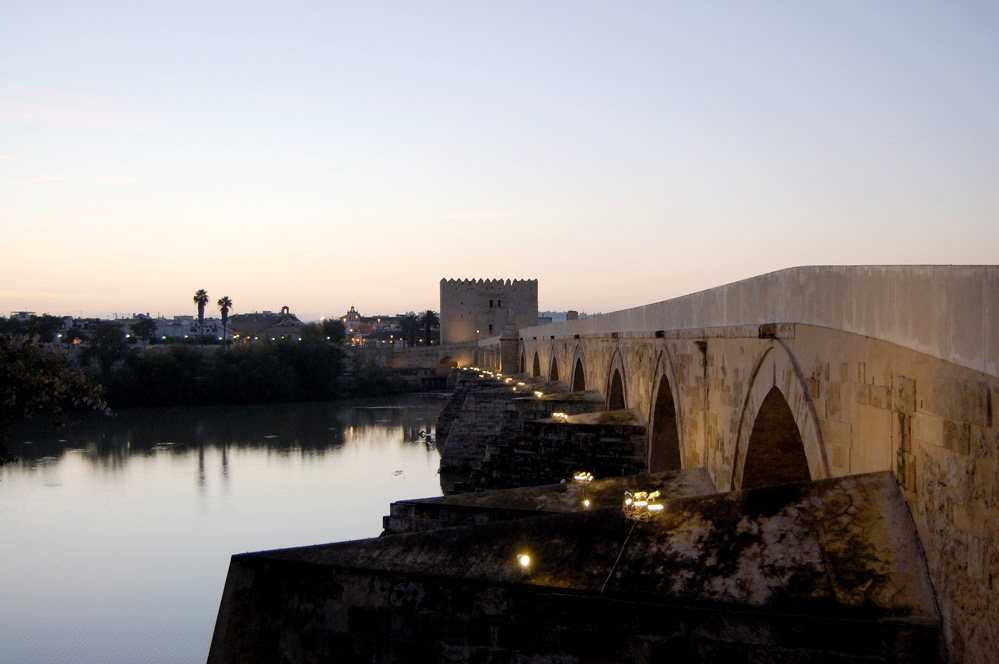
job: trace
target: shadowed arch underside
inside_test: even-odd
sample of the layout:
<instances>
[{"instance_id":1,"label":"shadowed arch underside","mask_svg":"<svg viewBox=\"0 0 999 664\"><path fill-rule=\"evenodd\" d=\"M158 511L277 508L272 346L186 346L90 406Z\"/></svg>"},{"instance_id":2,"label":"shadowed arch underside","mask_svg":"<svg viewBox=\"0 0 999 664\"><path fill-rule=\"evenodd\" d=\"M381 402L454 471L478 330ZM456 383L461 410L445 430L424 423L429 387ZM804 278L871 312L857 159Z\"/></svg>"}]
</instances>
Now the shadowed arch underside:
<instances>
[{"instance_id":1,"label":"shadowed arch underside","mask_svg":"<svg viewBox=\"0 0 999 664\"><path fill-rule=\"evenodd\" d=\"M446 375L450 370L458 367L458 362L453 358L449 356L446 356L438 362L437 373L439 375Z\"/></svg>"},{"instance_id":2,"label":"shadowed arch underside","mask_svg":"<svg viewBox=\"0 0 999 664\"><path fill-rule=\"evenodd\" d=\"M552 358L549 377L549 381L555 382L560 380L559 375L559 368L557 359L553 356Z\"/></svg>"},{"instance_id":3,"label":"shadowed arch underside","mask_svg":"<svg viewBox=\"0 0 999 664\"><path fill-rule=\"evenodd\" d=\"M540 359L537 351L534 356L532 372L532 376L537 377L541 377L541 370Z\"/></svg>"},{"instance_id":4,"label":"shadowed arch underside","mask_svg":"<svg viewBox=\"0 0 999 664\"><path fill-rule=\"evenodd\" d=\"M811 480L802 439L790 408L779 388L773 387L766 396L758 412L749 440L742 480L742 489L748 489Z\"/></svg>"},{"instance_id":5,"label":"shadowed arch underside","mask_svg":"<svg viewBox=\"0 0 999 664\"><path fill-rule=\"evenodd\" d=\"M615 369L611 382L608 399L608 410L618 410L626 408L624 394L623 382L620 371Z\"/></svg>"},{"instance_id":6,"label":"shadowed arch underside","mask_svg":"<svg viewBox=\"0 0 999 664\"><path fill-rule=\"evenodd\" d=\"M681 456L675 404L668 379L663 375L659 382L655 406L653 413L653 425L650 443L649 471L653 473L681 469Z\"/></svg>"},{"instance_id":7,"label":"shadowed arch underside","mask_svg":"<svg viewBox=\"0 0 999 664\"><path fill-rule=\"evenodd\" d=\"M585 376L581 359L577 358L573 372L572 385L572 391L585 391L586 388L585 383Z\"/></svg>"}]
</instances>

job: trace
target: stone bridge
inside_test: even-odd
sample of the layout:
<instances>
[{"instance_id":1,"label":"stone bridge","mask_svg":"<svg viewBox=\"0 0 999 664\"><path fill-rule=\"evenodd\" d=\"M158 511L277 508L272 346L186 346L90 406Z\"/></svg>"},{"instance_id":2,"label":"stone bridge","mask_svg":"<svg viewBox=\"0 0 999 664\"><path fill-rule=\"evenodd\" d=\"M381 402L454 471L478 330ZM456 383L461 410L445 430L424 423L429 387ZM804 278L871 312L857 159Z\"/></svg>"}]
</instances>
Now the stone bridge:
<instances>
[{"instance_id":1,"label":"stone bridge","mask_svg":"<svg viewBox=\"0 0 999 664\"><path fill-rule=\"evenodd\" d=\"M635 409L648 426L648 470L706 468L719 492L888 470L895 474L922 541L938 597L948 651L953 661L996 661L999 656L999 433L992 410L999 383L999 266L878 266L874 267L804 267L788 269L663 302L594 317L519 330L480 343L472 359L478 365L565 383L571 391L598 390L608 410Z\"/></svg>"},{"instance_id":2,"label":"stone bridge","mask_svg":"<svg viewBox=\"0 0 999 664\"><path fill-rule=\"evenodd\" d=\"M453 371L456 388L438 423L443 475L448 461L475 463L471 478L517 478L513 488L394 503L382 538L232 557L209 662L326 661L676 661L996 662L999 654L999 432L992 409L999 385L999 266L797 267L647 306L569 322L502 332L501 337L385 358L396 366L495 368L505 374ZM621 490L635 491L637 484L664 497L657 521L622 519ZM552 480L584 459L599 477L590 484Z\"/></svg>"}]
</instances>

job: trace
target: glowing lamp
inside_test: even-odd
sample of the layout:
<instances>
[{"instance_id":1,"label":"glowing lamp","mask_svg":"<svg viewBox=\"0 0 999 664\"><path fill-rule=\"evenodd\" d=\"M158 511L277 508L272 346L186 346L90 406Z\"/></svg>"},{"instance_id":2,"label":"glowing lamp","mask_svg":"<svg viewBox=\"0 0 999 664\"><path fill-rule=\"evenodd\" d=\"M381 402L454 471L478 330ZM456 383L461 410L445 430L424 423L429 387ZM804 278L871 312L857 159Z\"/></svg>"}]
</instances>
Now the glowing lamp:
<instances>
[{"instance_id":1,"label":"glowing lamp","mask_svg":"<svg viewBox=\"0 0 999 664\"><path fill-rule=\"evenodd\" d=\"M646 492L626 492L625 497L623 510L626 518L636 521L645 521L662 512L665 506L654 502L660 494L658 490L650 493Z\"/></svg>"}]
</instances>

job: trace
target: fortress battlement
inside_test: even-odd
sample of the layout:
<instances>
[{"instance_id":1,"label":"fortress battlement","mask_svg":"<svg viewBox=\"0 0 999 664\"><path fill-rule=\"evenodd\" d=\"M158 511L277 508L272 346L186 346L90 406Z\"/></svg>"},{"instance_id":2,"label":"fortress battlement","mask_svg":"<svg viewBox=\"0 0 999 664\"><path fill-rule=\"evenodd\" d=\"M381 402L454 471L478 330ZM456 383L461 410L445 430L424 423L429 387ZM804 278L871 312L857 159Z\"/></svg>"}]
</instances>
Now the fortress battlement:
<instances>
[{"instance_id":1,"label":"fortress battlement","mask_svg":"<svg viewBox=\"0 0 999 664\"><path fill-rule=\"evenodd\" d=\"M516 286L522 284L530 284L537 285L538 279L481 279L454 279L442 278L440 283L447 286L470 285L501 286Z\"/></svg>"}]
</instances>

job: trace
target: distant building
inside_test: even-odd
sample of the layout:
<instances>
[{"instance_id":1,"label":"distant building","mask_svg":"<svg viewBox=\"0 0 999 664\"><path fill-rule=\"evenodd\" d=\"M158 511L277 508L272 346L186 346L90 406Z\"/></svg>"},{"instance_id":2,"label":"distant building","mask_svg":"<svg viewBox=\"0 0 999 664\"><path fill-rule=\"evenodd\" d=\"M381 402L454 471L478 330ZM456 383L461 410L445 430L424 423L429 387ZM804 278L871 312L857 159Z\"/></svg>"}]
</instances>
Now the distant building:
<instances>
[{"instance_id":1,"label":"distant building","mask_svg":"<svg viewBox=\"0 0 999 664\"><path fill-rule=\"evenodd\" d=\"M228 326L231 331L233 341L245 343L262 340L274 341L282 339L299 338L303 324L286 306L281 309L280 313L275 313L270 311L231 315L228 319Z\"/></svg>"},{"instance_id":2,"label":"distant building","mask_svg":"<svg viewBox=\"0 0 999 664\"><path fill-rule=\"evenodd\" d=\"M363 316L352 305L347 313L340 319L344 326L348 343L355 346L386 345L404 345L404 336L401 321L405 314ZM421 332L416 336L422 346L425 332L421 328ZM431 332L431 339L435 342L438 338L436 327Z\"/></svg>"},{"instance_id":3,"label":"distant building","mask_svg":"<svg viewBox=\"0 0 999 664\"><path fill-rule=\"evenodd\" d=\"M460 343L498 336L508 322L518 329L536 326L538 322L538 280L468 280L442 279L440 283L441 344Z\"/></svg>"}]
</instances>

